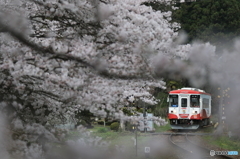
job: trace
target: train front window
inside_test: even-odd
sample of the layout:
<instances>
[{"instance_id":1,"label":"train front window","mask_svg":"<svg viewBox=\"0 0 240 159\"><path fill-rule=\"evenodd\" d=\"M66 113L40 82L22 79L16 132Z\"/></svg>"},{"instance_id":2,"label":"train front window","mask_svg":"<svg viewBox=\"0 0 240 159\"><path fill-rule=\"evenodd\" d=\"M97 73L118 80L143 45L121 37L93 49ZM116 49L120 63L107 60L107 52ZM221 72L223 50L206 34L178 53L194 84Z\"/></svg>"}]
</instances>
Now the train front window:
<instances>
[{"instance_id":1,"label":"train front window","mask_svg":"<svg viewBox=\"0 0 240 159\"><path fill-rule=\"evenodd\" d=\"M187 98L182 98L181 101L181 107L187 107Z\"/></svg>"},{"instance_id":2,"label":"train front window","mask_svg":"<svg viewBox=\"0 0 240 159\"><path fill-rule=\"evenodd\" d=\"M169 101L170 105L168 106L173 107L178 107L178 95L169 95Z\"/></svg>"},{"instance_id":3,"label":"train front window","mask_svg":"<svg viewBox=\"0 0 240 159\"><path fill-rule=\"evenodd\" d=\"M190 106L193 107L199 107L200 106L200 102L199 98L200 100L200 95L191 95L190 98Z\"/></svg>"}]
</instances>

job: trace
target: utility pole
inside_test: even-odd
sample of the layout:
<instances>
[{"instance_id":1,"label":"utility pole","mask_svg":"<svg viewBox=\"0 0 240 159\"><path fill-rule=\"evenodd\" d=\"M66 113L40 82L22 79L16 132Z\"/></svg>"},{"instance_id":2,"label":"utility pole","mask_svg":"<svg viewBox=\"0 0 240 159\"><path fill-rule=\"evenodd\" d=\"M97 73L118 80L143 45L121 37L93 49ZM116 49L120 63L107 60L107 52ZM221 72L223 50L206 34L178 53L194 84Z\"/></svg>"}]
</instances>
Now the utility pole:
<instances>
[{"instance_id":1,"label":"utility pole","mask_svg":"<svg viewBox=\"0 0 240 159\"><path fill-rule=\"evenodd\" d=\"M146 121L147 123L147 119L146 115L147 117L146 113L147 115L145 103L144 104L144 108L143 109L145 110L143 110L144 124L144 133L148 132L147 131L147 126L146 128L147 124Z\"/></svg>"},{"instance_id":2,"label":"utility pole","mask_svg":"<svg viewBox=\"0 0 240 159\"><path fill-rule=\"evenodd\" d=\"M230 89L229 87L227 88L224 90L223 89L222 98L223 98L222 101L222 120L223 130L225 134L228 130L227 124L226 121L227 120L226 117L227 115L225 111L225 107L228 103L229 105L229 100L230 96L229 93Z\"/></svg>"},{"instance_id":3,"label":"utility pole","mask_svg":"<svg viewBox=\"0 0 240 159\"><path fill-rule=\"evenodd\" d=\"M136 146L136 158L137 156L137 124L135 124L135 134L136 144L135 148Z\"/></svg>"},{"instance_id":4,"label":"utility pole","mask_svg":"<svg viewBox=\"0 0 240 159\"><path fill-rule=\"evenodd\" d=\"M219 130L218 130L221 135L223 132L223 125L224 121L223 120L223 115L222 117L223 113L223 92L222 87L219 87L218 90L220 91L220 95L219 110Z\"/></svg>"},{"instance_id":5,"label":"utility pole","mask_svg":"<svg viewBox=\"0 0 240 159\"><path fill-rule=\"evenodd\" d=\"M226 122L226 118L225 105L227 98L229 98L228 91L230 90L229 88L225 89L222 88L224 87L220 88L219 87L220 93L220 103L219 107L220 105L219 110L220 108L219 112L219 116L220 130L219 130L221 134L225 132L224 131L228 130L227 129L226 124L225 120Z\"/></svg>"}]
</instances>

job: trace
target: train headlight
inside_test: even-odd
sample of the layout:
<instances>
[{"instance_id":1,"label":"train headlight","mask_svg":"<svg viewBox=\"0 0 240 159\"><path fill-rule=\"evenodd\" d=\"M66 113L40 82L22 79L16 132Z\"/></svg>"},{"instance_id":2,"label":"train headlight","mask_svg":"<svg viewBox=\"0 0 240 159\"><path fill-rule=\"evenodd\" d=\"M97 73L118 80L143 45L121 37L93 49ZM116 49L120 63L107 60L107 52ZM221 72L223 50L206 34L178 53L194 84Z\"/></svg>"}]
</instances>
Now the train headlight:
<instances>
[{"instance_id":1,"label":"train headlight","mask_svg":"<svg viewBox=\"0 0 240 159\"><path fill-rule=\"evenodd\" d=\"M197 114L197 111L193 110L192 113L193 114Z\"/></svg>"},{"instance_id":2,"label":"train headlight","mask_svg":"<svg viewBox=\"0 0 240 159\"><path fill-rule=\"evenodd\" d=\"M170 112L175 114L177 111L175 110L170 110L172 111Z\"/></svg>"}]
</instances>

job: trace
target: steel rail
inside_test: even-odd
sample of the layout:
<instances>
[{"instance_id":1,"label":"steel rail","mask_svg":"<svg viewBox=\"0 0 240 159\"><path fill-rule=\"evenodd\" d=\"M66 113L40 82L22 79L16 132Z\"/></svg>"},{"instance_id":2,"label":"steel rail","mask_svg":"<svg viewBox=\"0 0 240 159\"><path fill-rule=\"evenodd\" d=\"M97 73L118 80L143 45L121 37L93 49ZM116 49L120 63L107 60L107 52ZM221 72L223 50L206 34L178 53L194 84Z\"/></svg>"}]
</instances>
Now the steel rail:
<instances>
[{"instance_id":1,"label":"steel rail","mask_svg":"<svg viewBox=\"0 0 240 159\"><path fill-rule=\"evenodd\" d=\"M163 132L161 133L148 133L145 135L149 134L147 135L173 135L171 134L176 135L186 135L187 134L189 136L202 136L209 135L213 135L213 133L182 133L178 132L178 133Z\"/></svg>"},{"instance_id":2,"label":"steel rail","mask_svg":"<svg viewBox=\"0 0 240 159\"><path fill-rule=\"evenodd\" d=\"M170 134L168 140L169 138L170 143L172 143L175 147L179 148L188 153L192 153L192 151L188 150L187 149L182 147L183 146L178 146L180 145L173 141L175 140L172 139L173 135L177 135L175 134Z\"/></svg>"}]
</instances>

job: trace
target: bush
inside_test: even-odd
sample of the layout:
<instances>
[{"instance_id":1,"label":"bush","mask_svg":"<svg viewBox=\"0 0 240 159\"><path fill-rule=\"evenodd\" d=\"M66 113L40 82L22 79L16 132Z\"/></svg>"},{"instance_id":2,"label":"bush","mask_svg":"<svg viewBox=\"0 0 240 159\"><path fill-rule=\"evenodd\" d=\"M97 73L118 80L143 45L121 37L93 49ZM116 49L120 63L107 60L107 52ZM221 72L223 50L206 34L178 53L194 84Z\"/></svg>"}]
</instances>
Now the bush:
<instances>
[{"instance_id":1,"label":"bush","mask_svg":"<svg viewBox=\"0 0 240 159\"><path fill-rule=\"evenodd\" d=\"M109 130L106 129L108 128L102 127L98 129L97 132L100 133L105 133Z\"/></svg>"},{"instance_id":2,"label":"bush","mask_svg":"<svg viewBox=\"0 0 240 159\"><path fill-rule=\"evenodd\" d=\"M119 127L120 124L118 122L114 122L110 125L110 129L116 131L118 131Z\"/></svg>"},{"instance_id":3,"label":"bush","mask_svg":"<svg viewBox=\"0 0 240 159\"><path fill-rule=\"evenodd\" d=\"M117 122L119 121L117 120L107 120L106 123L107 126L110 126L112 123Z\"/></svg>"}]
</instances>

